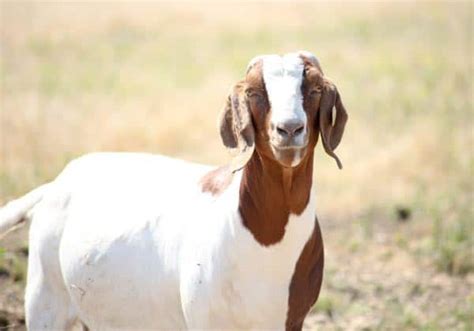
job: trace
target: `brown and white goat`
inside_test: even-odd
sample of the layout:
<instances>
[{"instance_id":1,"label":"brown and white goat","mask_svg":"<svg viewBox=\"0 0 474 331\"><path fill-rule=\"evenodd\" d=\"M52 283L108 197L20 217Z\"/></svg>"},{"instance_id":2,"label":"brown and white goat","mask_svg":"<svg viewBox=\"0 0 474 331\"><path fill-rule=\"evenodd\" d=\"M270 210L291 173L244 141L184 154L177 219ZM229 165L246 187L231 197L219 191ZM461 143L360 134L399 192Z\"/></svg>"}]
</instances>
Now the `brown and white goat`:
<instances>
[{"instance_id":1,"label":"brown and white goat","mask_svg":"<svg viewBox=\"0 0 474 331\"><path fill-rule=\"evenodd\" d=\"M218 329L301 330L305 317L318 297L323 275L323 242L316 217L312 187L314 150L320 134L325 151L340 163L334 152L342 137L347 116L336 88L324 75L316 58L307 52L257 57L249 63L245 79L235 85L228 98L220 123L220 133L225 146L238 152L229 165L216 169L156 155L117 153L91 154L72 161L55 180L10 203L0 210L0 233L31 217L29 266L26 293L26 317L29 330L66 330L79 320L93 330L141 329L196 330Z\"/></svg>"}]
</instances>

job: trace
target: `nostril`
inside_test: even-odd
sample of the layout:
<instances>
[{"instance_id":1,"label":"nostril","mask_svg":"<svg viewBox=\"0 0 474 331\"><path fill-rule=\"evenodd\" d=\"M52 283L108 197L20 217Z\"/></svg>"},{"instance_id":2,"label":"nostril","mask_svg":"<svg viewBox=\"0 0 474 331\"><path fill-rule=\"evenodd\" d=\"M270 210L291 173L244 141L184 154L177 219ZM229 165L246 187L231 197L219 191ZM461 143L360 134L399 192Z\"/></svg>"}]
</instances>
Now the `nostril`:
<instances>
[{"instance_id":1,"label":"nostril","mask_svg":"<svg viewBox=\"0 0 474 331\"><path fill-rule=\"evenodd\" d=\"M296 135L294 136L301 134L304 130L304 125L302 125L294 131L293 135Z\"/></svg>"},{"instance_id":2,"label":"nostril","mask_svg":"<svg viewBox=\"0 0 474 331\"><path fill-rule=\"evenodd\" d=\"M279 134L283 136L287 136L288 134L288 132L284 129L280 127L277 127L276 129Z\"/></svg>"},{"instance_id":3,"label":"nostril","mask_svg":"<svg viewBox=\"0 0 474 331\"><path fill-rule=\"evenodd\" d=\"M276 126L276 131L277 131L279 135L286 137L287 136L293 136L291 137L297 136L303 133L304 129L304 123L300 122L285 122L287 123L283 123Z\"/></svg>"},{"instance_id":4,"label":"nostril","mask_svg":"<svg viewBox=\"0 0 474 331\"><path fill-rule=\"evenodd\" d=\"M276 125L276 131L280 136L285 137L294 137L299 135L303 133L305 128L304 123L301 121L294 121L290 120L290 121L283 122Z\"/></svg>"}]
</instances>

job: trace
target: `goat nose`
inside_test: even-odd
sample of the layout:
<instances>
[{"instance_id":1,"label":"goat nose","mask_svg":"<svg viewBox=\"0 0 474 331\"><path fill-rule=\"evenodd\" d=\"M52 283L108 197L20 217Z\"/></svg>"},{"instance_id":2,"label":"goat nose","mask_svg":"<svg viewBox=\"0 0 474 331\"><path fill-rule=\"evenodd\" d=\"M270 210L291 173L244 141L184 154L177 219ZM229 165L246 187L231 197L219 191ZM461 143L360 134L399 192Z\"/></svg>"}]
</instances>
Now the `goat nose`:
<instances>
[{"instance_id":1,"label":"goat nose","mask_svg":"<svg viewBox=\"0 0 474 331\"><path fill-rule=\"evenodd\" d=\"M276 125L276 129L279 135L284 136L292 136L290 137L296 136L302 133L304 129L304 124L302 121L298 120L294 120L290 121L286 121L282 123L280 123Z\"/></svg>"}]
</instances>

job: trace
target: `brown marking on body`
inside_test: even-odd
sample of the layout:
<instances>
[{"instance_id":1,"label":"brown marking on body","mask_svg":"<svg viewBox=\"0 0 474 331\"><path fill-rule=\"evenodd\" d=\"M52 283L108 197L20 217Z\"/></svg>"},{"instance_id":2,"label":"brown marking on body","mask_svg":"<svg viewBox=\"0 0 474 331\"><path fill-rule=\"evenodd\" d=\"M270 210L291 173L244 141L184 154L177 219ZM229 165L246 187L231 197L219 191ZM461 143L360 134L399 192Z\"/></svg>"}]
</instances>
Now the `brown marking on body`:
<instances>
[{"instance_id":1,"label":"brown marking on body","mask_svg":"<svg viewBox=\"0 0 474 331\"><path fill-rule=\"evenodd\" d=\"M212 170L203 176L199 182L201 186L202 192L206 192L210 193L215 196L219 195L229 186L232 181L233 175L231 169L228 165L225 165Z\"/></svg>"},{"instance_id":2,"label":"brown marking on body","mask_svg":"<svg viewBox=\"0 0 474 331\"><path fill-rule=\"evenodd\" d=\"M324 257L324 250L322 237L318 221L316 218L314 229L312 235L305 245L295 267L295 271L290 282L287 317L285 327L286 331L297 331L302 330L303 323L306 316L316 301L319 295L323 277Z\"/></svg>"},{"instance_id":3,"label":"brown marking on body","mask_svg":"<svg viewBox=\"0 0 474 331\"><path fill-rule=\"evenodd\" d=\"M267 246L280 242L284 236L290 213L298 215L304 211L309 201L311 187L313 156L304 159L296 168L283 168L275 161L268 158L264 155L258 154L258 148L244 169L240 189L239 210L243 220L243 224L260 244Z\"/></svg>"}]
</instances>

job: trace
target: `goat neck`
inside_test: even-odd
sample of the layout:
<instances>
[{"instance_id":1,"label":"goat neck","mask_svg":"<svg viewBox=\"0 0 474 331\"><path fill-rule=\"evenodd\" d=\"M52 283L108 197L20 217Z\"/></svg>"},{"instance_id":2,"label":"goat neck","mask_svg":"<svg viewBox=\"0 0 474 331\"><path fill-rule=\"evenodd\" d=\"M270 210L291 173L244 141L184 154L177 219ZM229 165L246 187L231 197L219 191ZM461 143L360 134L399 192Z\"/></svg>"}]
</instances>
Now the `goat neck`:
<instances>
[{"instance_id":1,"label":"goat neck","mask_svg":"<svg viewBox=\"0 0 474 331\"><path fill-rule=\"evenodd\" d=\"M251 158L244 168L240 188L239 210L245 226L259 243L266 246L278 243L283 239L290 214L300 215L305 209L308 204L311 190L313 166L313 152L308 153L307 157L297 166L292 168L282 166L276 161L255 151Z\"/></svg>"}]
</instances>

